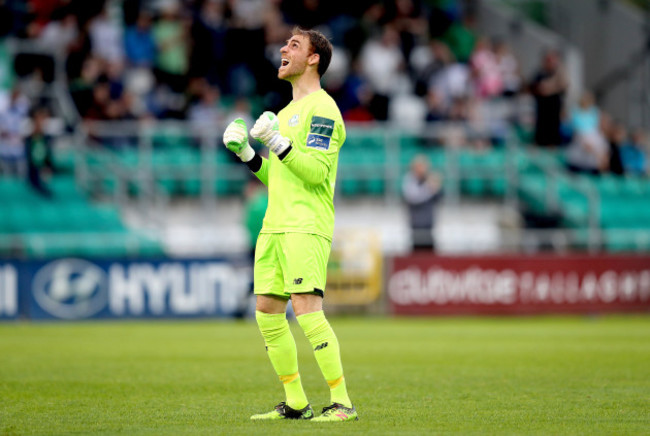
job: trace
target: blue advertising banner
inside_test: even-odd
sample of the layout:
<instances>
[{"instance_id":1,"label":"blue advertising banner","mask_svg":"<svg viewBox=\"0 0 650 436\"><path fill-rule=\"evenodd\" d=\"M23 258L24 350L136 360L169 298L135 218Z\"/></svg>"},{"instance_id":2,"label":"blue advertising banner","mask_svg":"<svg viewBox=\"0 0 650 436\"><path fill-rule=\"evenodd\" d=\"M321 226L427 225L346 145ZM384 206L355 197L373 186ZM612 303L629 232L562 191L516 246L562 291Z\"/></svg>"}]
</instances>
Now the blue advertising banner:
<instances>
[{"instance_id":1,"label":"blue advertising banner","mask_svg":"<svg viewBox=\"0 0 650 436\"><path fill-rule=\"evenodd\" d=\"M252 268L246 259L187 260L90 260L75 258L62 258L53 260L37 262L16 262L0 264L0 316L7 318L25 316L34 319L56 319L75 320L95 318L188 317L211 316L231 316L241 310L252 283Z\"/></svg>"}]
</instances>

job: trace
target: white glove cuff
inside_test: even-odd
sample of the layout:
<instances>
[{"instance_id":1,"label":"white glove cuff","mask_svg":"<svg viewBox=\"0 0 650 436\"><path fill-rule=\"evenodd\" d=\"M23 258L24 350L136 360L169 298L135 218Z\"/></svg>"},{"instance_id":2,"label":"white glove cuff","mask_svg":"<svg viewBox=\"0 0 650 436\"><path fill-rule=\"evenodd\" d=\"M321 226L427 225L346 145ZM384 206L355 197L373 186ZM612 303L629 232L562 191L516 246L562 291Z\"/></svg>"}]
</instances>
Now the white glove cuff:
<instances>
[{"instance_id":1,"label":"white glove cuff","mask_svg":"<svg viewBox=\"0 0 650 436\"><path fill-rule=\"evenodd\" d=\"M268 147L277 155L281 154L288 149L291 145L290 140L286 138L279 134L275 134L268 142Z\"/></svg>"},{"instance_id":2,"label":"white glove cuff","mask_svg":"<svg viewBox=\"0 0 650 436\"><path fill-rule=\"evenodd\" d=\"M237 153L237 155L242 161L243 162L248 162L253 159L255 155L255 151L254 150L250 145L251 144L246 144L245 148L239 153Z\"/></svg>"}]
</instances>

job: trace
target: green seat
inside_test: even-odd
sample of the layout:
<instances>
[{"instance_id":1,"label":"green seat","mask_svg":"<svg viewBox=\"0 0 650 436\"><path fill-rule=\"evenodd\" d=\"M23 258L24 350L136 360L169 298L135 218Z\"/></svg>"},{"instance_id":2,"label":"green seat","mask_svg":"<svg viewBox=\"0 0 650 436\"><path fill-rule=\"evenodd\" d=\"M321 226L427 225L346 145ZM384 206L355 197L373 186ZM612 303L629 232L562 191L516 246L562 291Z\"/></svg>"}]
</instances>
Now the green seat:
<instances>
[{"instance_id":1,"label":"green seat","mask_svg":"<svg viewBox=\"0 0 650 436\"><path fill-rule=\"evenodd\" d=\"M107 206L95 206L93 209L89 210L88 217L94 221L94 229L98 231L113 232L120 232L126 230L118 211L116 207L109 205Z\"/></svg>"},{"instance_id":2,"label":"green seat","mask_svg":"<svg viewBox=\"0 0 650 436\"><path fill-rule=\"evenodd\" d=\"M607 250L613 252L625 252L650 251L650 231L633 232L610 229L611 230L604 230L604 243Z\"/></svg>"},{"instance_id":3,"label":"green seat","mask_svg":"<svg viewBox=\"0 0 650 436\"><path fill-rule=\"evenodd\" d=\"M191 178L187 178L182 181L182 192L187 195L196 196L200 194L201 190L201 179L197 177L193 177Z\"/></svg>"},{"instance_id":4,"label":"green seat","mask_svg":"<svg viewBox=\"0 0 650 436\"><path fill-rule=\"evenodd\" d=\"M385 187L384 178L371 178L366 181L365 186L365 192L372 195L380 195L384 193Z\"/></svg>"},{"instance_id":5,"label":"green seat","mask_svg":"<svg viewBox=\"0 0 650 436\"><path fill-rule=\"evenodd\" d=\"M0 179L0 198L4 202L8 203L10 202L23 200L27 197L33 198L34 194L24 179L11 179Z\"/></svg>"},{"instance_id":6,"label":"green seat","mask_svg":"<svg viewBox=\"0 0 650 436\"><path fill-rule=\"evenodd\" d=\"M480 177L469 177L462 179L461 184L461 191L466 194L473 196L478 197L484 196L487 192L487 185L486 180L479 176Z\"/></svg>"},{"instance_id":7,"label":"green seat","mask_svg":"<svg viewBox=\"0 0 650 436\"><path fill-rule=\"evenodd\" d=\"M361 190L361 183L356 179L344 179L339 181L340 185L341 194L348 196L354 196L359 194Z\"/></svg>"},{"instance_id":8,"label":"green seat","mask_svg":"<svg viewBox=\"0 0 650 436\"><path fill-rule=\"evenodd\" d=\"M493 177L489 182L489 190L493 195L498 196L505 196L507 189L507 181L505 177L499 177Z\"/></svg>"}]
</instances>

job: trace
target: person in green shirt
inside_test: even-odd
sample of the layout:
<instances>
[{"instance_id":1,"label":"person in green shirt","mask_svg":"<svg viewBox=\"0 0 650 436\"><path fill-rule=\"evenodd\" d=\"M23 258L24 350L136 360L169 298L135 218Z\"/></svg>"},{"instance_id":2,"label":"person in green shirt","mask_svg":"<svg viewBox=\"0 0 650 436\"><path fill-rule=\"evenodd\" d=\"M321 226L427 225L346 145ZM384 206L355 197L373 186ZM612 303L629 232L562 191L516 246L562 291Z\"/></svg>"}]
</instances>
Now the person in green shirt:
<instances>
[{"instance_id":1,"label":"person in green shirt","mask_svg":"<svg viewBox=\"0 0 650 436\"><path fill-rule=\"evenodd\" d=\"M339 151L346 138L345 126L336 103L321 87L320 80L328 67L332 56L332 45L320 32L295 28L292 36L281 50L282 61L277 76L292 83L293 100L277 114L264 111L250 131L251 136L270 149L269 159L257 155L248 142L247 126L242 119L235 119L224 131L224 142L268 188L268 206L255 250L254 289L256 296L256 317L271 362L284 387L286 399L269 412L251 416L251 420L308 419L315 421L348 421L358 419L356 410L349 399L343 372L338 341L322 310L327 267L334 227L334 207L333 203ZM324 408L322 414L316 418L304 392L298 370L296 346L286 318L286 309L290 298L297 320L311 344L321 371L330 388L331 405Z\"/></svg>"},{"instance_id":2,"label":"person in green shirt","mask_svg":"<svg viewBox=\"0 0 650 436\"><path fill-rule=\"evenodd\" d=\"M28 171L27 172L29 183L35 190L45 197L52 197L53 193L44 181L43 172L48 171L52 174L55 170L53 159L51 145L51 139L45 132L45 125L49 117L49 112L47 108L43 107L38 107L33 111L32 120L33 129L30 135L25 138L25 153Z\"/></svg>"},{"instance_id":3,"label":"person in green shirt","mask_svg":"<svg viewBox=\"0 0 650 436\"><path fill-rule=\"evenodd\" d=\"M254 254L258 236L262 228L264 216L265 216L268 203L268 194L264 185L256 178L251 178L246 188L245 195L245 203L244 208L245 224L250 240L250 258L254 261Z\"/></svg>"}]
</instances>

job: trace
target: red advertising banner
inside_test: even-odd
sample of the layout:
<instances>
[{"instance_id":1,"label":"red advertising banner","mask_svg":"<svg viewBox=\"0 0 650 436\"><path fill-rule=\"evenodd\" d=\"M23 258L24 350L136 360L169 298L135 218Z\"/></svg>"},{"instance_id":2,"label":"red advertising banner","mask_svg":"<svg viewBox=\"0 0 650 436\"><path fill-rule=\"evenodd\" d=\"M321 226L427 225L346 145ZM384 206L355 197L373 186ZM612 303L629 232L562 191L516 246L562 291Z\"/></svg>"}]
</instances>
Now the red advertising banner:
<instances>
[{"instance_id":1,"label":"red advertising banner","mask_svg":"<svg viewBox=\"0 0 650 436\"><path fill-rule=\"evenodd\" d=\"M638 311L650 311L650 256L580 255L561 255L462 257L442 257L431 254L419 254L395 258L387 280L387 292L392 312L396 314L423 315L448 314L528 314L551 313L592 313Z\"/></svg>"}]
</instances>

